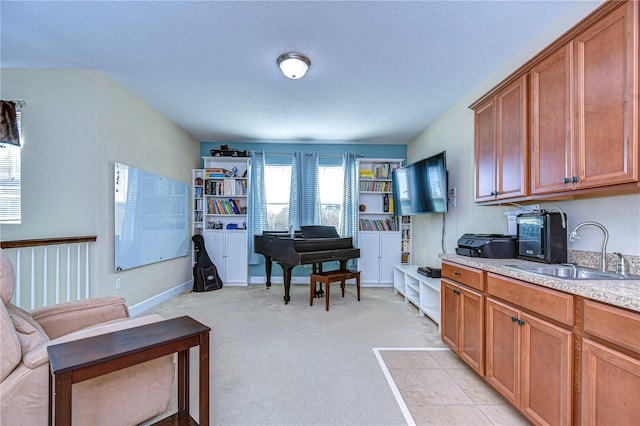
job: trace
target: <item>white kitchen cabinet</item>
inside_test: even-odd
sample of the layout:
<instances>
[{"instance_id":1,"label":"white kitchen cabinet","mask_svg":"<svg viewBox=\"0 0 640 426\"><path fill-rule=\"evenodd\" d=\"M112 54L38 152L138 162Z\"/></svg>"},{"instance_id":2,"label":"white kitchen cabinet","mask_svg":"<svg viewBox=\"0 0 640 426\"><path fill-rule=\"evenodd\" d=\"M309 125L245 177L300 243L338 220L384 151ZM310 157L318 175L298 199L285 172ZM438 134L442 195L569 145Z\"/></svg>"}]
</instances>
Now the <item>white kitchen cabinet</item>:
<instances>
[{"instance_id":1,"label":"white kitchen cabinet","mask_svg":"<svg viewBox=\"0 0 640 426\"><path fill-rule=\"evenodd\" d=\"M203 235L207 252L209 256L217 268L224 285L235 286L241 285L247 286L247 234L246 230L205 230Z\"/></svg>"},{"instance_id":2,"label":"white kitchen cabinet","mask_svg":"<svg viewBox=\"0 0 640 426\"><path fill-rule=\"evenodd\" d=\"M359 269L361 272L361 282L363 285L376 286L393 286L394 276L394 265L398 264L400 260L400 256L401 234L399 231L361 231L359 234L359 246L360 250Z\"/></svg>"}]
</instances>

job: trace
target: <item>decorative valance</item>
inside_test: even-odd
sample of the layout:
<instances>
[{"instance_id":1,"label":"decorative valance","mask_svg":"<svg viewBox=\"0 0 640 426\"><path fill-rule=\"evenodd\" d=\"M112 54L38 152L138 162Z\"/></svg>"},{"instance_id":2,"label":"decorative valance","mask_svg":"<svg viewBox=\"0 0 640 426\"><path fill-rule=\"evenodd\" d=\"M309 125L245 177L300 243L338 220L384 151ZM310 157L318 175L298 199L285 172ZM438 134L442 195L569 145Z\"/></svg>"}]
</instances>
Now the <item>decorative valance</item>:
<instances>
[{"instance_id":1,"label":"decorative valance","mask_svg":"<svg viewBox=\"0 0 640 426\"><path fill-rule=\"evenodd\" d=\"M19 134L16 110L16 103L13 101L8 101L0 100L0 143L8 143L16 146L20 146Z\"/></svg>"}]
</instances>

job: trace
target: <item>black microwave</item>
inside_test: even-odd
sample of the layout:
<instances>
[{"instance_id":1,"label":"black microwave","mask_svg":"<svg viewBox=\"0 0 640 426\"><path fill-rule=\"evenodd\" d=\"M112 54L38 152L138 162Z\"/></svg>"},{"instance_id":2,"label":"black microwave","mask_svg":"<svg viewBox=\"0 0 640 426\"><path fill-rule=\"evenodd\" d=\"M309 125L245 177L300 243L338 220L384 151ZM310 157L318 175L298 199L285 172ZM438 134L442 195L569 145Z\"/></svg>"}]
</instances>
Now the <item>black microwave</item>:
<instances>
[{"instance_id":1,"label":"black microwave","mask_svg":"<svg viewBox=\"0 0 640 426\"><path fill-rule=\"evenodd\" d=\"M567 263L567 244L566 215L562 213L543 210L539 211L530 212L518 215L516 219L517 229L517 257L522 259L548 263Z\"/></svg>"}]
</instances>

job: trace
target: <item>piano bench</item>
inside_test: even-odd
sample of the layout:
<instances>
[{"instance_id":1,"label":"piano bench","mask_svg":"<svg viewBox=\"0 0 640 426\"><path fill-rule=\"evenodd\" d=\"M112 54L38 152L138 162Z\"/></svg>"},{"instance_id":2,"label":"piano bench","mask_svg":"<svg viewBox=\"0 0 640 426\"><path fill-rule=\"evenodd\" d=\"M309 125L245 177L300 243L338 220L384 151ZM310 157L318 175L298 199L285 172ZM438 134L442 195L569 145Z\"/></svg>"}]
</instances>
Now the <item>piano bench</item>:
<instances>
[{"instance_id":1,"label":"piano bench","mask_svg":"<svg viewBox=\"0 0 640 426\"><path fill-rule=\"evenodd\" d=\"M315 286L317 282L326 284L326 300L325 298L326 311L329 311L330 287L331 283L337 282L341 282L342 296L344 298L345 290L345 280L356 278L357 300L360 301L360 271L353 271L345 269L324 272L314 273L310 275L310 306L313 306L313 301L315 294Z\"/></svg>"}]
</instances>

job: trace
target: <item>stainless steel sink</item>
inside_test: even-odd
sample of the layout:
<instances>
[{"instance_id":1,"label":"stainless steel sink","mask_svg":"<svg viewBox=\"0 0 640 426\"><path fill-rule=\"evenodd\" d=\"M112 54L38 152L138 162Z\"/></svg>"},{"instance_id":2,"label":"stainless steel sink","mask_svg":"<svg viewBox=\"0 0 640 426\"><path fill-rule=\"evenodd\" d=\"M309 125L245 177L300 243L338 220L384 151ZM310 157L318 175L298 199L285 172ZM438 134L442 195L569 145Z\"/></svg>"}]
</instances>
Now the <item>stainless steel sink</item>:
<instances>
[{"instance_id":1,"label":"stainless steel sink","mask_svg":"<svg viewBox=\"0 0 640 426\"><path fill-rule=\"evenodd\" d=\"M640 277L634 276L626 276L610 272L605 272L594 269L587 268L576 266L569 264L551 264L547 265L505 265L505 267L525 272L538 274L565 279L582 280L624 280L639 279Z\"/></svg>"}]
</instances>

